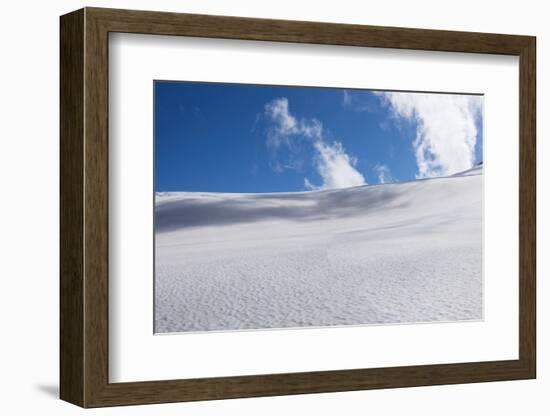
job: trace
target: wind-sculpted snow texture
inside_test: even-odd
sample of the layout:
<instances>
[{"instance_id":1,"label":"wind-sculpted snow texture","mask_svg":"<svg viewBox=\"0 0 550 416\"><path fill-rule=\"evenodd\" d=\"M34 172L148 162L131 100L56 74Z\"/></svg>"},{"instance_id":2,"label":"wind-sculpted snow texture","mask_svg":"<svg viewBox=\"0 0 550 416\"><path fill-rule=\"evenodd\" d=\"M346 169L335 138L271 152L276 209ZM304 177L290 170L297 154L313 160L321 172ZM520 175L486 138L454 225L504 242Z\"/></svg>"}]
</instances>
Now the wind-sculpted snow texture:
<instances>
[{"instance_id":1,"label":"wind-sculpted snow texture","mask_svg":"<svg viewBox=\"0 0 550 416\"><path fill-rule=\"evenodd\" d=\"M482 166L450 177L313 192L266 194L181 193L157 193L155 213L156 230L155 279L155 331L159 333L174 332L374 324L475 320L482 319Z\"/></svg>"}]
</instances>

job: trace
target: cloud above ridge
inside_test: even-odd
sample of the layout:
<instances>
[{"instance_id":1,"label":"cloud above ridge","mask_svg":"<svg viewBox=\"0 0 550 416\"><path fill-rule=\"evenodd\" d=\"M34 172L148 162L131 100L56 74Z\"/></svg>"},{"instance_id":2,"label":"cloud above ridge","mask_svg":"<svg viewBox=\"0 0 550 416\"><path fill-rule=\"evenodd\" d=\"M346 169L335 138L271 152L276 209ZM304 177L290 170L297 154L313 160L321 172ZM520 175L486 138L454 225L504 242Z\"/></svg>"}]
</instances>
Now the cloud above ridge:
<instances>
[{"instance_id":1,"label":"cloud above ridge","mask_svg":"<svg viewBox=\"0 0 550 416\"><path fill-rule=\"evenodd\" d=\"M471 168L475 161L475 148L478 136L476 121L482 112L483 100L481 96L449 94L412 93L398 92L377 92L383 103L390 108L394 118L417 122L416 136L413 145L418 171L416 178L424 178L448 175Z\"/></svg>"},{"instance_id":2,"label":"cloud above ridge","mask_svg":"<svg viewBox=\"0 0 550 416\"><path fill-rule=\"evenodd\" d=\"M354 168L358 160L347 154L341 143L336 141L331 144L321 141L314 142L314 147L317 152L316 161L316 167L319 174L323 180L322 186L314 186L305 178L305 185L307 189L333 189L364 185L366 182L362 174Z\"/></svg>"},{"instance_id":3,"label":"cloud above ridge","mask_svg":"<svg viewBox=\"0 0 550 416\"><path fill-rule=\"evenodd\" d=\"M268 130L267 145L275 152L282 147L286 148L295 153L300 152L300 146L306 143L313 148L315 154L313 162L317 172L324 182L320 185L314 185L307 177L303 180L305 188L310 190L342 188L367 184L364 177L355 167L357 162L356 158L347 154L341 143L337 141L328 144L324 137L323 124L315 118L307 119L299 119L290 113L288 100L285 96L273 100L265 105L265 114L271 123ZM281 171L287 168L292 168L295 164L285 165L276 164L275 170Z\"/></svg>"},{"instance_id":4,"label":"cloud above ridge","mask_svg":"<svg viewBox=\"0 0 550 416\"><path fill-rule=\"evenodd\" d=\"M381 184L394 181L394 179L388 166L384 164L376 164L373 169L377 174L379 183Z\"/></svg>"}]
</instances>

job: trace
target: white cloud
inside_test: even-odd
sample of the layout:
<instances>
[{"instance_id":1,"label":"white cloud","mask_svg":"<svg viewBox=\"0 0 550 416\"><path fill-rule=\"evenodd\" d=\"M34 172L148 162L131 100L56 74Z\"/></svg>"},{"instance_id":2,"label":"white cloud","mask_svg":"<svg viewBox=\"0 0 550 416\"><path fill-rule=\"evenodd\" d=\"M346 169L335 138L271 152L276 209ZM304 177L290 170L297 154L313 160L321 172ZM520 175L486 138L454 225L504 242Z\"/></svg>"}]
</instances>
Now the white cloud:
<instances>
[{"instance_id":1,"label":"white cloud","mask_svg":"<svg viewBox=\"0 0 550 416\"><path fill-rule=\"evenodd\" d=\"M378 92L379 97L391 108L395 117L418 122L416 135L413 144L418 169L417 178L424 178L452 174L472 167L475 160L475 148L477 137L476 119L481 115L482 107L482 97L469 95L389 92Z\"/></svg>"},{"instance_id":2,"label":"white cloud","mask_svg":"<svg viewBox=\"0 0 550 416\"><path fill-rule=\"evenodd\" d=\"M348 155L340 142L335 142L328 144L322 141L318 141L314 143L314 147L317 152L316 163L317 171L323 180L323 184L316 189L330 189L343 188L362 185L366 184L365 180L361 173L356 170L355 166L357 162L356 158Z\"/></svg>"},{"instance_id":3,"label":"white cloud","mask_svg":"<svg viewBox=\"0 0 550 416\"><path fill-rule=\"evenodd\" d=\"M273 124L268 134L268 144L276 148L280 147L282 144L291 145L290 139L294 136L304 136L308 138L321 138L323 125L317 119L304 120L306 119L298 120L289 112L289 106L288 99L284 97L273 100L265 105L265 113L271 120Z\"/></svg>"},{"instance_id":4,"label":"white cloud","mask_svg":"<svg viewBox=\"0 0 550 416\"><path fill-rule=\"evenodd\" d=\"M327 189L342 188L366 184L363 176L355 168L357 161L353 156L348 155L340 142L329 144L325 142L322 123L316 119L298 119L290 113L288 99L284 97L269 102L265 107L265 113L272 123L268 132L268 146L276 150L284 145L292 151L299 151L296 141L305 141L312 146L315 153L314 165L323 181L322 185L313 185L308 178L304 178L304 186L308 189ZM277 163L275 168L280 171L287 167Z\"/></svg>"},{"instance_id":5,"label":"white cloud","mask_svg":"<svg viewBox=\"0 0 550 416\"><path fill-rule=\"evenodd\" d=\"M388 166L383 164L376 164L373 169L377 173L379 182L381 184L394 181L390 170Z\"/></svg>"},{"instance_id":6,"label":"white cloud","mask_svg":"<svg viewBox=\"0 0 550 416\"><path fill-rule=\"evenodd\" d=\"M351 94L347 90L343 90L342 105L345 107L351 106L352 102Z\"/></svg>"},{"instance_id":7,"label":"white cloud","mask_svg":"<svg viewBox=\"0 0 550 416\"><path fill-rule=\"evenodd\" d=\"M311 183L307 177L305 178L304 179L304 187L308 190L318 190L322 188Z\"/></svg>"},{"instance_id":8,"label":"white cloud","mask_svg":"<svg viewBox=\"0 0 550 416\"><path fill-rule=\"evenodd\" d=\"M357 112L368 112L372 111L372 107L368 102L357 97L357 95L347 90L343 90L342 101L342 106L346 109L351 110Z\"/></svg>"}]
</instances>

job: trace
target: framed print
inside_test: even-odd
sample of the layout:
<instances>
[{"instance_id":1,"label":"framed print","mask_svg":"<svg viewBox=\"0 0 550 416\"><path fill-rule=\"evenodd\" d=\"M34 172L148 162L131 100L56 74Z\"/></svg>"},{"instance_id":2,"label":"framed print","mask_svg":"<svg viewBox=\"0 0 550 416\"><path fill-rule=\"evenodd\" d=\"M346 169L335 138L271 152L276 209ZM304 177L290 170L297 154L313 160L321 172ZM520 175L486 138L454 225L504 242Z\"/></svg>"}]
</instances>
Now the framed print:
<instances>
[{"instance_id":1,"label":"framed print","mask_svg":"<svg viewBox=\"0 0 550 416\"><path fill-rule=\"evenodd\" d=\"M61 16L61 349L61 399L85 407L92 407L526 379L536 376L535 291L535 106L535 37L90 8Z\"/></svg>"}]
</instances>

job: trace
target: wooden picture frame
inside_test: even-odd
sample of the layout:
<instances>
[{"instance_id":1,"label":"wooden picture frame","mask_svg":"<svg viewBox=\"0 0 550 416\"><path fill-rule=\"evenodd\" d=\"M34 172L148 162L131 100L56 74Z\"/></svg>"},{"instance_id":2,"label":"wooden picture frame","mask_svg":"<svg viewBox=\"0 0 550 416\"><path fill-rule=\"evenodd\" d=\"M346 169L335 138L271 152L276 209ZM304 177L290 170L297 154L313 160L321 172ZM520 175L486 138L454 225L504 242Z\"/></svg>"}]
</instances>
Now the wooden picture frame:
<instances>
[{"instance_id":1,"label":"wooden picture frame","mask_svg":"<svg viewBox=\"0 0 550 416\"><path fill-rule=\"evenodd\" d=\"M60 279L60 398L83 407L94 407L312 393L525 379L536 378L536 298L535 294L536 234L535 63L536 43L534 37L522 36L336 24L92 8L86 8L62 16L60 21L61 39L60 61L61 71L60 112L61 154ZM510 55L519 56L520 75L519 108L520 130L519 283L519 360L513 360L280 374L122 383L110 383L108 377L108 139L108 35L115 32L355 46Z\"/></svg>"}]
</instances>

